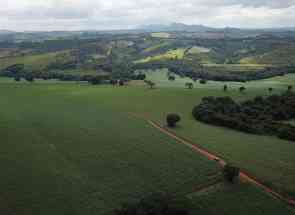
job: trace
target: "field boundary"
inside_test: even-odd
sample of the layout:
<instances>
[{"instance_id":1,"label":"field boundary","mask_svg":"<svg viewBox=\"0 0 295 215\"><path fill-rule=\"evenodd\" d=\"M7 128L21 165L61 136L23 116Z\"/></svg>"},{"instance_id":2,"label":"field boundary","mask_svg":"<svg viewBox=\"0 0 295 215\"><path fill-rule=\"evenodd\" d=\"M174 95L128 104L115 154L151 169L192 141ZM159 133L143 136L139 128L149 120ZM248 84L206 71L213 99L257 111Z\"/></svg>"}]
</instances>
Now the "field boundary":
<instances>
[{"instance_id":1,"label":"field boundary","mask_svg":"<svg viewBox=\"0 0 295 215\"><path fill-rule=\"evenodd\" d=\"M145 116L133 113L131 113L131 115L144 120L149 124L161 132L169 136L174 139L178 142L190 148L194 151L206 157L210 160L216 161L222 168L226 165L226 161L219 156L218 156L204 148L200 146L185 138L179 136L174 132L160 125L160 124L153 120L147 119ZM241 170L239 176L241 180L248 182L252 184L261 189L272 196L287 203L288 204L293 207L295 207L295 199L290 198L290 197L275 191L271 188L265 185L261 182L255 177L248 173L244 170Z\"/></svg>"}]
</instances>

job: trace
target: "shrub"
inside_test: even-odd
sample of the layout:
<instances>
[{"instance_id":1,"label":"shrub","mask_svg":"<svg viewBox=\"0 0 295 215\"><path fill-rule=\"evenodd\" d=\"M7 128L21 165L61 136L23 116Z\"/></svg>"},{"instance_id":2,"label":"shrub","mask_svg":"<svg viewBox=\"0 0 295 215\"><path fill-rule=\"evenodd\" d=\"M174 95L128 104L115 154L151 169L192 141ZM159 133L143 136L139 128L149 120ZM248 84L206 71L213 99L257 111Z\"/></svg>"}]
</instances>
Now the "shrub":
<instances>
[{"instance_id":1,"label":"shrub","mask_svg":"<svg viewBox=\"0 0 295 215\"><path fill-rule=\"evenodd\" d=\"M25 80L29 82L33 82L34 80L34 76L32 74L28 74L25 76Z\"/></svg>"},{"instance_id":2,"label":"shrub","mask_svg":"<svg viewBox=\"0 0 295 215\"><path fill-rule=\"evenodd\" d=\"M165 194L153 194L151 195L146 197L138 201L138 202L126 204L122 205L117 211L116 209L114 215L189 215L189 211L194 207L191 206L193 206L190 200L186 197L181 197L175 198L174 196L170 196Z\"/></svg>"},{"instance_id":3,"label":"shrub","mask_svg":"<svg viewBox=\"0 0 295 215\"><path fill-rule=\"evenodd\" d=\"M170 75L168 78L169 81L175 81L175 76Z\"/></svg>"},{"instance_id":4,"label":"shrub","mask_svg":"<svg viewBox=\"0 0 295 215\"><path fill-rule=\"evenodd\" d=\"M207 82L207 80L203 79L202 79L198 82L201 84L206 84Z\"/></svg>"},{"instance_id":5,"label":"shrub","mask_svg":"<svg viewBox=\"0 0 295 215\"><path fill-rule=\"evenodd\" d=\"M171 127L175 127L177 122L178 122L182 119L181 118L178 114L172 113L170 114L168 114L166 119L167 123L168 126Z\"/></svg>"},{"instance_id":6,"label":"shrub","mask_svg":"<svg viewBox=\"0 0 295 215\"><path fill-rule=\"evenodd\" d=\"M233 183L234 183L237 178L238 178L240 173L240 169L237 167L226 164L223 169L223 173L224 177L228 182Z\"/></svg>"},{"instance_id":7,"label":"shrub","mask_svg":"<svg viewBox=\"0 0 295 215\"><path fill-rule=\"evenodd\" d=\"M243 86L239 88L239 91L242 93L247 89Z\"/></svg>"},{"instance_id":8,"label":"shrub","mask_svg":"<svg viewBox=\"0 0 295 215\"><path fill-rule=\"evenodd\" d=\"M189 89L193 89L193 85L194 87L193 83L189 82L188 82L184 84L186 85L185 86Z\"/></svg>"},{"instance_id":9,"label":"shrub","mask_svg":"<svg viewBox=\"0 0 295 215\"><path fill-rule=\"evenodd\" d=\"M224 85L223 90L226 92L228 90L228 86L226 85Z\"/></svg>"},{"instance_id":10,"label":"shrub","mask_svg":"<svg viewBox=\"0 0 295 215\"><path fill-rule=\"evenodd\" d=\"M101 81L102 81L100 77L97 76L95 77L90 78L89 82L93 85L97 85L101 83Z\"/></svg>"},{"instance_id":11,"label":"shrub","mask_svg":"<svg viewBox=\"0 0 295 215\"><path fill-rule=\"evenodd\" d=\"M17 83L18 82L22 80L21 79L19 76L15 76L14 79Z\"/></svg>"}]
</instances>

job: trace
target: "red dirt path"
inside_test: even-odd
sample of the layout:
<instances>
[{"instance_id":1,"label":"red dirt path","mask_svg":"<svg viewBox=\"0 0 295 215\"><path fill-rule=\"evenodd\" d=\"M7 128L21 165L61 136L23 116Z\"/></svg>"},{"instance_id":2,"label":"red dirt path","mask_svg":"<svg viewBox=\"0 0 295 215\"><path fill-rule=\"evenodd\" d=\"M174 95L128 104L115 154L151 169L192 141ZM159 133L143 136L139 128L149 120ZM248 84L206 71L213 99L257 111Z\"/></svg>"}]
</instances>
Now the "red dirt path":
<instances>
[{"instance_id":1,"label":"red dirt path","mask_svg":"<svg viewBox=\"0 0 295 215\"><path fill-rule=\"evenodd\" d=\"M139 115L132 113L133 116L141 118L148 122L151 125L163 133L178 141L178 142L183 144L195 151L203 155L209 159L209 160L213 160L218 162L222 167L226 165L226 163L224 160L203 148L190 141L178 136L173 132L167 128L163 127L156 122L145 117L141 115ZM291 199L290 197L287 197L273 190L262 183L253 176L247 173L244 170L240 172L240 179L251 183L255 185L274 197L284 201L288 203L290 205L294 207L295 207L295 199Z\"/></svg>"}]
</instances>

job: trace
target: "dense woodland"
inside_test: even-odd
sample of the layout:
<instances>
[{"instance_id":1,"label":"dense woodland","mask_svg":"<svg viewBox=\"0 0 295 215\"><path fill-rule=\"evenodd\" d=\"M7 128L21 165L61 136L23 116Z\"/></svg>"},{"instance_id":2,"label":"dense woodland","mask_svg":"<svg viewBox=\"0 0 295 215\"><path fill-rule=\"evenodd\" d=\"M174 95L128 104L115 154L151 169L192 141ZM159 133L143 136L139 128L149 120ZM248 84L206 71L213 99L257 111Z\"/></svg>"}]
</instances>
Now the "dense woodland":
<instances>
[{"instance_id":1,"label":"dense woodland","mask_svg":"<svg viewBox=\"0 0 295 215\"><path fill-rule=\"evenodd\" d=\"M295 93L291 91L291 86L288 92L281 95L274 95L264 98L259 96L254 98L253 100L248 100L241 103L238 103L229 97L221 97L217 98L213 97L207 97L203 98L201 103L194 108L192 113L195 119L207 123L214 125L227 127L233 129L249 133L263 135L275 135L280 138L295 141L295 127L285 122L295 118Z\"/></svg>"}]
</instances>

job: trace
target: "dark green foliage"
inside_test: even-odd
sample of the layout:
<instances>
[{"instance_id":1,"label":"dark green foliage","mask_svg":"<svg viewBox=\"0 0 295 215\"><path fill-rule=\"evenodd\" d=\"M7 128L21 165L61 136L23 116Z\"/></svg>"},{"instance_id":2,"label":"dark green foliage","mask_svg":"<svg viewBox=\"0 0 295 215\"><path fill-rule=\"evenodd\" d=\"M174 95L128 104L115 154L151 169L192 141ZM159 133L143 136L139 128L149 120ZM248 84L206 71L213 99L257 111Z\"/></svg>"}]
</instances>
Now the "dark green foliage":
<instances>
[{"instance_id":1,"label":"dark green foliage","mask_svg":"<svg viewBox=\"0 0 295 215\"><path fill-rule=\"evenodd\" d=\"M169 127L174 127L176 126L176 122L177 124L181 119L181 118L178 114L172 113L170 114L168 114L166 118L167 124Z\"/></svg>"},{"instance_id":2,"label":"dark green foliage","mask_svg":"<svg viewBox=\"0 0 295 215\"><path fill-rule=\"evenodd\" d=\"M207 80L203 79L202 79L198 82L201 84L206 84L207 82Z\"/></svg>"},{"instance_id":3,"label":"dark green foliage","mask_svg":"<svg viewBox=\"0 0 295 215\"><path fill-rule=\"evenodd\" d=\"M295 118L295 93L289 92L282 95L272 95L266 98L258 96L252 100L248 100L242 103L236 103L231 97L222 97L218 98L212 97L207 97L203 98L201 103L193 109L193 113L194 118L200 121L214 125L223 126L249 133L258 134L276 135L283 139L294 140L295 131L295 127L290 125L287 126L279 121L289 120Z\"/></svg>"},{"instance_id":4,"label":"dark green foliage","mask_svg":"<svg viewBox=\"0 0 295 215\"><path fill-rule=\"evenodd\" d=\"M193 89L194 85L192 84L194 83L188 82L184 85L189 89Z\"/></svg>"},{"instance_id":5,"label":"dark green foliage","mask_svg":"<svg viewBox=\"0 0 295 215\"><path fill-rule=\"evenodd\" d=\"M91 85L96 85L101 84L102 80L102 78L98 76L90 78L89 83L93 84Z\"/></svg>"},{"instance_id":6,"label":"dark green foliage","mask_svg":"<svg viewBox=\"0 0 295 215\"><path fill-rule=\"evenodd\" d=\"M181 197L175 198L175 197L163 194L153 194L151 195L146 197L135 203L128 204L122 205L122 207L114 212L115 215L189 215L193 205L189 199L185 197L179 198Z\"/></svg>"},{"instance_id":7,"label":"dark green foliage","mask_svg":"<svg viewBox=\"0 0 295 215\"><path fill-rule=\"evenodd\" d=\"M124 86L125 84L124 80L119 80L119 86Z\"/></svg>"},{"instance_id":8,"label":"dark green foliage","mask_svg":"<svg viewBox=\"0 0 295 215\"><path fill-rule=\"evenodd\" d=\"M269 88L268 89L269 93L272 93L273 92L273 88L271 87Z\"/></svg>"},{"instance_id":9,"label":"dark green foliage","mask_svg":"<svg viewBox=\"0 0 295 215\"><path fill-rule=\"evenodd\" d=\"M3 70L8 71L15 75L18 74L23 73L24 71L24 64L16 64L12 65L8 67L5 69Z\"/></svg>"},{"instance_id":10,"label":"dark green foliage","mask_svg":"<svg viewBox=\"0 0 295 215\"><path fill-rule=\"evenodd\" d=\"M224 85L223 89L225 93L228 89L228 86L226 85Z\"/></svg>"},{"instance_id":11,"label":"dark green foliage","mask_svg":"<svg viewBox=\"0 0 295 215\"><path fill-rule=\"evenodd\" d=\"M156 84L153 82L149 80L144 80L144 82L151 88L149 89L153 89Z\"/></svg>"},{"instance_id":12,"label":"dark green foliage","mask_svg":"<svg viewBox=\"0 0 295 215\"><path fill-rule=\"evenodd\" d=\"M293 86L291 85L288 86L288 91L292 91L293 90Z\"/></svg>"},{"instance_id":13,"label":"dark green foliage","mask_svg":"<svg viewBox=\"0 0 295 215\"><path fill-rule=\"evenodd\" d=\"M146 79L146 75L144 74L136 74L138 75L134 75L130 78L133 80L145 80Z\"/></svg>"},{"instance_id":14,"label":"dark green foliage","mask_svg":"<svg viewBox=\"0 0 295 215\"><path fill-rule=\"evenodd\" d=\"M175 81L175 76L171 75L168 77L169 82L170 81Z\"/></svg>"},{"instance_id":15,"label":"dark green foliage","mask_svg":"<svg viewBox=\"0 0 295 215\"><path fill-rule=\"evenodd\" d=\"M114 86L118 84L118 81L114 79L112 79L111 81L110 79L110 84Z\"/></svg>"},{"instance_id":16,"label":"dark green foliage","mask_svg":"<svg viewBox=\"0 0 295 215\"><path fill-rule=\"evenodd\" d=\"M228 182L233 183L234 183L237 178L239 177L240 169L238 167L232 166L228 164L226 164L223 169L223 173L224 177Z\"/></svg>"},{"instance_id":17,"label":"dark green foliage","mask_svg":"<svg viewBox=\"0 0 295 215\"><path fill-rule=\"evenodd\" d=\"M246 88L243 86L239 88L239 90L241 93L245 92Z\"/></svg>"},{"instance_id":18,"label":"dark green foliage","mask_svg":"<svg viewBox=\"0 0 295 215\"><path fill-rule=\"evenodd\" d=\"M29 82L33 82L34 80L34 76L30 73L28 74L26 74L25 79L25 80Z\"/></svg>"},{"instance_id":19,"label":"dark green foliage","mask_svg":"<svg viewBox=\"0 0 295 215\"><path fill-rule=\"evenodd\" d=\"M20 76L16 76L15 75L14 80L17 82L21 81L21 77Z\"/></svg>"}]
</instances>

